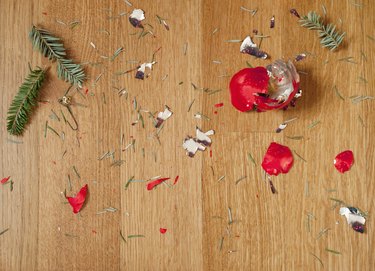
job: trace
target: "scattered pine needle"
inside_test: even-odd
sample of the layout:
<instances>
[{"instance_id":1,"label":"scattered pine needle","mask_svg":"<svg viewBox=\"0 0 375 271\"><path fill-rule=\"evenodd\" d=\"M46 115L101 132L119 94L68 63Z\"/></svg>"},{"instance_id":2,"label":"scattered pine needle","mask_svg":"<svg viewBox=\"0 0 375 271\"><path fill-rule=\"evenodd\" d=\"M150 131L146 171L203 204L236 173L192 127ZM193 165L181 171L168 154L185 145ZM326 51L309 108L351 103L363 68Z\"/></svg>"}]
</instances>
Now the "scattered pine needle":
<instances>
[{"instance_id":1,"label":"scattered pine needle","mask_svg":"<svg viewBox=\"0 0 375 271\"><path fill-rule=\"evenodd\" d=\"M127 237L128 239L135 238L143 238L146 236L142 235L128 235Z\"/></svg>"},{"instance_id":2,"label":"scattered pine needle","mask_svg":"<svg viewBox=\"0 0 375 271\"><path fill-rule=\"evenodd\" d=\"M8 228L0 232L0 236L1 235L5 233L10 229Z\"/></svg>"},{"instance_id":3,"label":"scattered pine needle","mask_svg":"<svg viewBox=\"0 0 375 271\"><path fill-rule=\"evenodd\" d=\"M342 100L346 100L345 99L340 93L336 85L332 88L335 90L335 94Z\"/></svg>"},{"instance_id":4,"label":"scattered pine needle","mask_svg":"<svg viewBox=\"0 0 375 271\"><path fill-rule=\"evenodd\" d=\"M320 239L320 238L330 230L332 230L330 228L326 228L322 230L321 230L318 234L316 238L316 240Z\"/></svg>"},{"instance_id":5,"label":"scattered pine needle","mask_svg":"<svg viewBox=\"0 0 375 271\"><path fill-rule=\"evenodd\" d=\"M294 150L293 152L295 153L297 157L301 159L302 161L307 162L305 159Z\"/></svg>"},{"instance_id":6,"label":"scattered pine needle","mask_svg":"<svg viewBox=\"0 0 375 271\"><path fill-rule=\"evenodd\" d=\"M309 129L313 128L319 124L321 123L319 122L321 121L317 120L313 122L309 125L306 127Z\"/></svg>"},{"instance_id":7,"label":"scattered pine needle","mask_svg":"<svg viewBox=\"0 0 375 271\"><path fill-rule=\"evenodd\" d=\"M248 153L248 159L256 166L257 165L255 161L255 160L251 154L252 153Z\"/></svg>"},{"instance_id":8,"label":"scattered pine needle","mask_svg":"<svg viewBox=\"0 0 375 271\"><path fill-rule=\"evenodd\" d=\"M247 178L247 176L244 176L242 177L237 180L236 181L235 183L236 185L243 180Z\"/></svg>"},{"instance_id":9,"label":"scattered pine needle","mask_svg":"<svg viewBox=\"0 0 375 271\"><path fill-rule=\"evenodd\" d=\"M317 260L318 260L322 267L324 267L322 260L317 256L314 254L310 252L311 255Z\"/></svg>"},{"instance_id":10,"label":"scattered pine needle","mask_svg":"<svg viewBox=\"0 0 375 271\"><path fill-rule=\"evenodd\" d=\"M325 250L328 252L338 255L341 255L341 252L327 248Z\"/></svg>"}]
</instances>

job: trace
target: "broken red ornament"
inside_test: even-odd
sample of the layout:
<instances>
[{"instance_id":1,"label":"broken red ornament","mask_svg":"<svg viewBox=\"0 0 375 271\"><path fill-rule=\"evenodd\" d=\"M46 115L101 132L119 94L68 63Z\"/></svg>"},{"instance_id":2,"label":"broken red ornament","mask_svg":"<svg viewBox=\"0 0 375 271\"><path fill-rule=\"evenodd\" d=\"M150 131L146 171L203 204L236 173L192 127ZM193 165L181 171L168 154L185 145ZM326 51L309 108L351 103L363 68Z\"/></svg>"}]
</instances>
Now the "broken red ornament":
<instances>
[{"instance_id":1,"label":"broken red ornament","mask_svg":"<svg viewBox=\"0 0 375 271\"><path fill-rule=\"evenodd\" d=\"M348 150L345 151L340 153L335 157L334 161L334 165L339 172L342 173L349 171L354 162L354 156L352 151Z\"/></svg>"},{"instance_id":2,"label":"broken red ornament","mask_svg":"<svg viewBox=\"0 0 375 271\"><path fill-rule=\"evenodd\" d=\"M173 185L175 185L179 179L179 175L178 174L175 178Z\"/></svg>"},{"instance_id":3,"label":"broken red ornament","mask_svg":"<svg viewBox=\"0 0 375 271\"><path fill-rule=\"evenodd\" d=\"M290 149L286 146L281 145L273 141L268 148L266 153L263 159L262 168L265 170L267 174L276 176L282 173L284 174L289 172L289 171L293 165L293 161L294 161L292 153Z\"/></svg>"},{"instance_id":4,"label":"broken red ornament","mask_svg":"<svg viewBox=\"0 0 375 271\"><path fill-rule=\"evenodd\" d=\"M150 183L147 184L147 190L151 190L158 185L166 181L167 180L171 179L169 178L162 178L155 180L150 182Z\"/></svg>"},{"instance_id":5,"label":"broken red ornament","mask_svg":"<svg viewBox=\"0 0 375 271\"><path fill-rule=\"evenodd\" d=\"M161 234L165 234L167 231L168 230L164 228L160 228L160 232Z\"/></svg>"},{"instance_id":6,"label":"broken red ornament","mask_svg":"<svg viewBox=\"0 0 375 271\"><path fill-rule=\"evenodd\" d=\"M85 202L88 189L88 185L86 183L86 185L82 187L75 197L66 197L69 203L72 207L75 214L79 212Z\"/></svg>"},{"instance_id":7,"label":"broken red ornament","mask_svg":"<svg viewBox=\"0 0 375 271\"><path fill-rule=\"evenodd\" d=\"M234 75L231 80L229 85L232 105L238 110L242 112L254 110L261 112L276 109L286 109L289 105L294 106L296 99L300 97L303 91L299 90L300 77L291 61L285 62L282 60L278 60L266 67L246 68L241 70Z\"/></svg>"}]
</instances>

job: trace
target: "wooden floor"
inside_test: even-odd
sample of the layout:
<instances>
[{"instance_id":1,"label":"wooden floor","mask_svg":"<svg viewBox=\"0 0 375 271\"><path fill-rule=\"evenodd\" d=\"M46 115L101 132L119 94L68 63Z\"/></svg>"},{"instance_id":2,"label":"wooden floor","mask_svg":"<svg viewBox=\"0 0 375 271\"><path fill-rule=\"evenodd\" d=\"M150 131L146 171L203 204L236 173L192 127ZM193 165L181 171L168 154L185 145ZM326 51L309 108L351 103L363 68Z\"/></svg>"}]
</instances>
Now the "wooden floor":
<instances>
[{"instance_id":1,"label":"wooden floor","mask_svg":"<svg viewBox=\"0 0 375 271\"><path fill-rule=\"evenodd\" d=\"M0 35L1 149L0 178L11 176L15 184L12 192L8 184L0 186L0 231L10 229L0 236L0 270L289 270L375 270L374 202L375 186L374 133L375 104L371 99L354 105L349 97L356 95L375 95L375 18L375 2L368 0L273 1L269 0L240 1L192 0L188 1L134 0L132 8L124 0L58 1L38 0L28 1L0 0ZM231 106L228 89L230 76L246 66L246 60L254 66L265 65L279 58L293 58L302 51L312 53L303 61L296 64L301 76L302 97L296 107L288 110L263 113L240 113ZM33 50L27 36L32 24L42 26L63 39L71 57L84 65L89 78L80 93L73 91L75 104L72 108L79 124L79 133L72 130L62 120L61 110L68 117L67 111L57 101L69 86L57 78L55 65ZM51 67L40 98L40 102L23 137L8 136L6 129L6 111L28 71L28 62L33 66ZM301 15L313 9L323 15L323 4L329 20L348 33L342 48L334 53L322 48L315 33L301 27L289 10L295 7ZM294 165L290 173L273 179L279 194L273 195L264 180L260 164L267 147L273 141L286 145L296 152ZM369 212L366 234L355 233L347 224L330 198L336 198ZM196 125L204 130L215 129L212 147L192 158L185 155L181 142L188 135L194 135ZM271 55L271 60L259 60L239 53L239 44L224 41L242 39L254 30L271 37L262 40L262 48ZM89 189L88 202L78 215L73 214L62 193L73 195L87 182ZM333 160L336 154L348 148L354 152L355 164L349 173L341 174L334 169ZM134 7L145 9L147 26L155 35L140 36L141 30L133 28L128 21L128 15ZM174 113L159 132L159 143L155 135L155 129L147 111L158 112L164 109L167 104ZM134 79L134 73L120 74L152 59L152 53L162 47L155 55L157 63L145 81ZM145 182L133 182L125 189L126 182L133 176L135 180L146 180L159 175L172 180L148 192ZM274 131L283 120L299 118L277 135ZM109 151L114 151L114 160L126 160L122 165L112 165L112 158L97 159ZM125 49L113 62L100 56L111 56L120 46ZM65 135L63 140L49 129L45 137L45 122L58 132ZM156 15L166 18L170 31L158 22ZM193 88L192 83L201 88L220 90L211 94ZM273 14L276 19L275 29L269 29L269 21ZM118 89L126 88L129 97L118 95ZM209 118L195 119L194 114L199 112ZM138 118L138 108L144 119L144 129ZM117 208L116 212L101 212L108 207ZM255 16L240 7L257 10ZM228 208L234 221L228 226ZM159 232L159 228L167 228L165 235ZM213 106L222 102L224 106L218 109ZM171 185L178 174L179 179L176 185ZM313 122L319 122L314 128L308 128ZM341 252L336 255L326 249ZM51 112L56 111L60 121ZM337 95L335 85L343 99ZM254 156L255 164L248 157Z\"/></svg>"}]
</instances>

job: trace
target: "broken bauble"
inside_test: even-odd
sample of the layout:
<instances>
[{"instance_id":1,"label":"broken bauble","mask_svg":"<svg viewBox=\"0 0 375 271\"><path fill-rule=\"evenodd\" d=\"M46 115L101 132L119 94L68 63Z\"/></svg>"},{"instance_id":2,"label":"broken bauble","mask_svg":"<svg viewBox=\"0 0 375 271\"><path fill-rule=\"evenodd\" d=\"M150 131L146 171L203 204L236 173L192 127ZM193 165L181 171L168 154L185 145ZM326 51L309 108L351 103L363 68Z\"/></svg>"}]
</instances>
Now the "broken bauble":
<instances>
[{"instance_id":1,"label":"broken bauble","mask_svg":"<svg viewBox=\"0 0 375 271\"><path fill-rule=\"evenodd\" d=\"M282 60L278 60L266 67L246 68L239 71L231 78L229 89L230 87L231 101L233 106L239 111L244 112L255 110L261 112L280 108L285 109L290 105L295 106L295 100L301 96L302 92L299 88L300 78L292 62L291 61L285 62Z\"/></svg>"}]
</instances>

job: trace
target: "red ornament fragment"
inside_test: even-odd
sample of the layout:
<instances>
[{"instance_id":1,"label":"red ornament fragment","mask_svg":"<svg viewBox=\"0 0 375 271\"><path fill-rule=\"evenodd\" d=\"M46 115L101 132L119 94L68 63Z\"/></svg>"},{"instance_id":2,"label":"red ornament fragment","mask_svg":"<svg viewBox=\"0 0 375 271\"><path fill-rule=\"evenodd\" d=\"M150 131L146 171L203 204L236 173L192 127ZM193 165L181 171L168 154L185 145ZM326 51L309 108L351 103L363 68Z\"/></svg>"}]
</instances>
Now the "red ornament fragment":
<instances>
[{"instance_id":1,"label":"red ornament fragment","mask_svg":"<svg viewBox=\"0 0 375 271\"><path fill-rule=\"evenodd\" d=\"M66 197L69 203L72 207L75 214L79 212L85 202L88 189L88 185L86 183L86 185L82 187L75 197Z\"/></svg>"},{"instance_id":2,"label":"red ornament fragment","mask_svg":"<svg viewBox=\"0 0 375 271\"><path fill-rule=\"evenodd\" d=\"M267 174L276 176L281 173L288 173L292 166L294 161L292 153L290 149L286 146L281 145L273 141L268 148L266 153L263 159L262 167L266 172Z\"/></svg>"},{"instance_id":3,"label":"red ornament fragment","mask_svg":"<svg viewBox=\"0 0 375 271\"><path fill-rule=\"evenodd\" d=\"M1 184L3 184L7 183L10 178L10 176L6 177L1 180Z\"/></svg>"},{"instance_id":4,"label":"red ornament fragment","mask_svg":"<svg viewBox=\"0 0 375 271\"><path fill-rule=\"evenodd\" d=\"M232 77L229 85L232 105L241 112L256 110L260 112L276 109L286 109L290 103L293 107L296 99L300 97L302 92L299 89L299 76L291 60L286 63L282 60L278 60L266 67L246 68L241 70Z\"/></svg>"},{"instance_id":5,"label":"red ornament fragment","mask_svg":"<svg viewBox=\"0 0 375 271\"><path fill-rule=\"evenodd\" d=\"M153 188L167 180L171 179L169 178L162 178L155 180L150 182L150 183L147 184L147 190L152 190Z\"/></svg>"},{"instance_id":6,"label":"red ornament fragment","mask_svg":"<svg viewBox=\"0 0 375 271\"><path fill-rule=\"evenodd\" d=\"M173 185L175 185L179 179L179 175L178 174L175 178Z\"/></svg>"},{"instance_id":7,"label":"red ornament fragment","mask_svg":"<svg viewBox=\"0 0 375 271\"><path fill-rule=\"evenodd\" d=\"M352 151L348 150L345 151L340 153L335 157L334 161L334 165L339 172L342 173L349 171L354 162L354 156Z\"/></svg>"},{"instance_id":8,"label":"red ornament fragment","mask_svg":"<svg viewBox=\"0 0 375 271\"><path fill-rule=\"evenodd\" d=\"M161 234L165 234L167 231L168 230L164 228L160 228L160 232Z\"/></svg>"}]
</instances>

